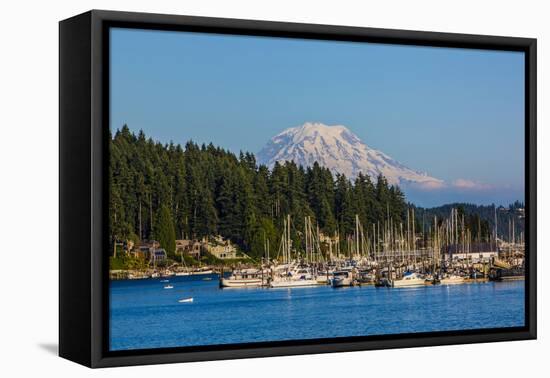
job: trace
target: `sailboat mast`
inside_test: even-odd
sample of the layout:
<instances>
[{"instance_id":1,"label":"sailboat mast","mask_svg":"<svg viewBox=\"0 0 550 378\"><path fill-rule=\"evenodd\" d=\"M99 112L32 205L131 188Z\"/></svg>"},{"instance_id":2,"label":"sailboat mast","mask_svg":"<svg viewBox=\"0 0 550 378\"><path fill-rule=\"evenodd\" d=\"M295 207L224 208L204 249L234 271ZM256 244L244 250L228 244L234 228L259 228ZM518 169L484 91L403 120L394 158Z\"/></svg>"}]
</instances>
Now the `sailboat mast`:
<instances>
[{"instance_id":1,"label":"sailboat mast","mask_svg":"<svg viewBox=\"0 0 550 378\"><path fill-rule=\"evenodd\" d=\"M495 220L495 233L494 231L495 238L494 236L495 242L495 251L498 251L498 225L497 208L495 204L494 214Z\"/></svg>"},{"instance_id":2,"label":"sailboat mast","mask_svg":"<svg viewBox=\"0 0 550 378\"><path fill-rule=\"evenodd\" d=\"M305 259L307 263L309 258L308 251L308 218L306 217L304 217L304 227L305 245Z\"/></svg>"},{"instance_id":3,"label":"sailboat mast","mask_svg":"<svg viewBox=\"0 0 550 378\"><path fill-rule=\"evenodd\" d=\"M288 252L288 261L290 264L291 258L291 246L290 227L290 214L287 214L287 234L288 240L287 244Z\"/></svg>"},{"instance_id":4,"label":"sailboat mast","mask_svg":"<svg viewBox=\"0 0 550 378\"><path fill-rule=\"evenodd\" d=\"M361 256L361 252L359 250L359 215L357 214L355 214L355 254Z\"/></svg>"}]
</instances>

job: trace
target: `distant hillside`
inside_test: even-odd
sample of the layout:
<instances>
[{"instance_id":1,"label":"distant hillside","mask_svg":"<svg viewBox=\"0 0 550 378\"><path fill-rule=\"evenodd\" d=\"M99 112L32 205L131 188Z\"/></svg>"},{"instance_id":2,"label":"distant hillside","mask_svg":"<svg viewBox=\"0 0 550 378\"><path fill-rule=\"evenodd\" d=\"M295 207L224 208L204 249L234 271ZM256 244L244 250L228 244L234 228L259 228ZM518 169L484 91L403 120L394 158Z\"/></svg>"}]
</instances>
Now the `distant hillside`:
<instances>
[{"instance_id":1,"label":"distant hillside","mask_svg":"<svg viewBox=\"0 0 550 378\"><path fill-rule=\"evenodd\" d=\"M427 208L415 207L415 211L417 220L421 225L423 221L427 225L432 224L435 215L440 219L449 217L452 208L457 208L460 212L464 211L465 217L479 216L482 221L486 222L486 227L488 227L492 236L494 234L495 216L495 206L497 215L498 229L498 237L507 241L511 232L510 226L513 218L516 239L521 235L525 231L524 210L524 204L518 201L506 207L491 205L478 205L466 203L454 203L432 208Z\"/></svg>"}]
</instances>

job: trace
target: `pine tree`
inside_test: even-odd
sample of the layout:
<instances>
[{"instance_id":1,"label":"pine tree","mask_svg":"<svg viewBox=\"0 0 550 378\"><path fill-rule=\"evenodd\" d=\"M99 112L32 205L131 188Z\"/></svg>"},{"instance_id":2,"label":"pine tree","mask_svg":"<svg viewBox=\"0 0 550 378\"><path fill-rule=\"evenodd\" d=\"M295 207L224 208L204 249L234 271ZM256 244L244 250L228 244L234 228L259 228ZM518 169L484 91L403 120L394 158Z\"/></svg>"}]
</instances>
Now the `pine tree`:
<instances>
[{"instance_id":1,"label":"pine tree","mask_svg":"<svg viewBox=\"0 0 550 378\"><path fill-rule=\"evenodd\" d=\"M336 174L335 203L335 211L339 227L338 227L341 234L345 235L353 233L355 225L355 218L356 210L352 196L351 184L345 175Z\"/></svg>"},{"instance_id":2,"label":"pine tree","mask_svg":"<svg viewBox=\"0 0 550 378\"><path fill-rule=\"evenodd\" d=\"M174 256L176 248L175 241L176 237L174 228L173 221L170 210L166 205L160 206L160 208L156 216L156 220L154 230L154 235L155 239L160 243L161 248L164 248L169 256Z\"/></svg>"}]
</instances>

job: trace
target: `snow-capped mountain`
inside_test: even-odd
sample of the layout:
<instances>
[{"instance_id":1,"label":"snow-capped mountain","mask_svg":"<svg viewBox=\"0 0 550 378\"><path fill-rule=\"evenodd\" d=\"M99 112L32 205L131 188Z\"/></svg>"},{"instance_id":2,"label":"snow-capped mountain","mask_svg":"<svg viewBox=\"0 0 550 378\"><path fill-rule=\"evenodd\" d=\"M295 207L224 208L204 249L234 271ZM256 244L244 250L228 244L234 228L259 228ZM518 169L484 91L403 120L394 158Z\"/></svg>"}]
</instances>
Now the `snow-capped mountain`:
<instances>
[{"instance_id":1,"label":"snow-capped mountain","mask_svg":"<svg viewBox=\"0 0 550 378\"><path fill-rule=\"evenodd\" d=\"M432 177L425 173L413 170L409 168L380 151L370 148L360 140L357 136L343 125L328 126L321 123L308 123L299 126L287 129L272 138L262 150L257 155L259 162L272 168L276 162L293 161L297 164L305 167L313 165L315 161L335 173L345 174L349 178L353 179L361 172L375 178L380 174L384 175L390 184L404 185L409 184L414 184L427 188L436 188L443 185L443 181Z\"/></svg>"}]
</instances>

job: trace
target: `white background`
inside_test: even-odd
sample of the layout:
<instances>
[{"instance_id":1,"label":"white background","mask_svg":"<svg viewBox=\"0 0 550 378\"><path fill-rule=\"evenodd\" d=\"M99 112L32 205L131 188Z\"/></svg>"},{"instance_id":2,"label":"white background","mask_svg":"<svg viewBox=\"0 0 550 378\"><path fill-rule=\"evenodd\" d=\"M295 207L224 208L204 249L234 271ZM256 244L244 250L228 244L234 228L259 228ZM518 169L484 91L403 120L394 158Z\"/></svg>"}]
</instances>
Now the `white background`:
<instances>
[{"instance_id":1,"label":"white background","mask_svg":"<svg viewBox=\"0 0 550 378\"><path fill-rule=\"evenodd\" d=\"M546 127L549 77L545 69L549 65L550 31L546 1L422 1L298 1L195 0L165 1L74 1L9 1L2 4L0 43L0 128L0 267L0 374L5 377L22 376L129 376L136 377L167 376L265 377L300 376L304 377L377 376L505 377L540 376L548 371L550 355L548 326L543 316L548 314L548 301L542 298L548 291L548 266L545 254L549 244L548 233L549 222L543 217L550 212L546 189L550 185L545 163L550 161L550 153L545 148L550 141ZM538 296L539 340L533 341L392 350L156 366L92 370L84 368L56 356L57 340L58 188L58 21L93 8L299 22L532 37L538 38L538 122L539 264Z\"/></svg>"}]
</instances>

